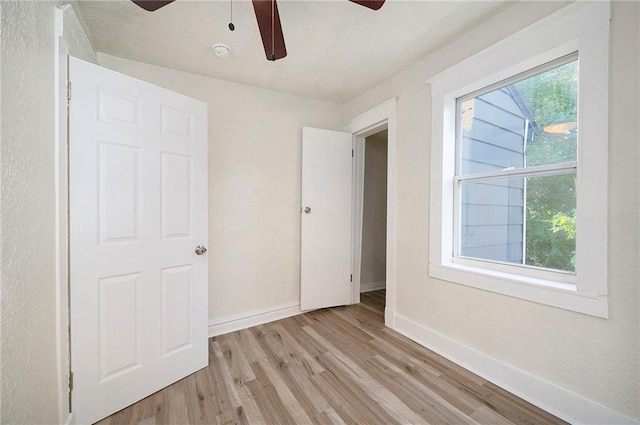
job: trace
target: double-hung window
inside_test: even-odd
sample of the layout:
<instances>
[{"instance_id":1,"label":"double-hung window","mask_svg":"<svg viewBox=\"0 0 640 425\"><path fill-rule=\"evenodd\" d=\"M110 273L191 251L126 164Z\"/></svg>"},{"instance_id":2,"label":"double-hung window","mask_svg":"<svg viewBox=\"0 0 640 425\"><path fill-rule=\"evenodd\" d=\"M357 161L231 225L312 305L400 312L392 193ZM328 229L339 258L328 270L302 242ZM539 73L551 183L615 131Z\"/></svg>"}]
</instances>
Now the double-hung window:
<instances>
[{"instance_id":1,"label":"double-hung window","mask_svg":"<svg viewBox=\"0 0 640 425\"><path fill-rule=\"evenodd\" d=\"M433 108L432 126L430 246L430 273L432 277L602 317L607 317L607 235L607 139L608 33L609 3L578 4L567 7L431 79Z\"/></svg>"},{"instance_id":2,"label":"double-hung window","mask_svg":"<svg viewBox=\"0 0 640 425\"><path fill-rule=\"evenodd\" d=\"M509 270L506 266L525 266L547 274L551 278L564 282L572 282L575 270L577 135L577 111L579 64L576 53L565 57L475 92L456 99L456 168L454 182L454 254L455 258L493 262L495 269Z\"/></svg>"}]
</instances>

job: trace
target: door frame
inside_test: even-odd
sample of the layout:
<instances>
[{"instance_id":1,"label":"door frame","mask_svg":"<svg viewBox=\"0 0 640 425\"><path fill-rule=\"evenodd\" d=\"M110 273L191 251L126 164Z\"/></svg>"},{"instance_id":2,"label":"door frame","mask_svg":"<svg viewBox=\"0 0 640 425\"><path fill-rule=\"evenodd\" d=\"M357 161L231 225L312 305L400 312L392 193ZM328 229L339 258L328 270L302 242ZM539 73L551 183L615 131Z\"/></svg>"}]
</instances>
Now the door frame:
<instances>
[{"instance_id":1,"label":"door frame","mask_svg":"<svg viewBox=\"0 0 640 425\"><path fill-rule=\"evenodd\" d=\"M69 266L69 234L68 127L68 110L67 91L69 55L74 55L97 63L94 53L71 4L52 6L54 15L55 29L53 36L54 54L55 143L55 183L56 214L55 220L56 268L56 309L57 317L56 324L58 392L58 410L59 422L66 425L75 423L71 401L70 321L69 294L70 283Z\"/></svg>"},{"instance_id":2,"label":"door frame","mask_svg":"<svg viewBox=\"0 0 640 425\"><path fill-rule=\"evenodd\" d=\"M352 246L353 282L351 286L351 303L360 303L362 239L364 180L365 138L383 130L388 129L387 150L387 210L386 241L386 282L385 325L390 328L394 329L395 294L397 221L396 212L397 179L396 172L397 138L396 98L392 98L351 119L345 126L345 131L353 133L353 148L354 156L352 202Z\"/></svg>"},{"instance_id":3,"label":"door frame","mask_svg":"<svg viewBox=\"0 0 640 425\"><path fill-rule=\"evenodd\" d=\"M69 316L69 271L68 240L69 236L68 219L68 119L67 100L68 58L69 50L64 35L64 14L65 8L57 6L54 10L55 22L54 42L55 56L54 63L55 105L55 180L56 206L55 229L56 255L56 306L57 312L56 331L57 335L58 381L59 390L58 399L58 412L61 423L66 424L71 423L73 417L71 412L70 399L70 359Z\"/></svg>"}]
</instances>

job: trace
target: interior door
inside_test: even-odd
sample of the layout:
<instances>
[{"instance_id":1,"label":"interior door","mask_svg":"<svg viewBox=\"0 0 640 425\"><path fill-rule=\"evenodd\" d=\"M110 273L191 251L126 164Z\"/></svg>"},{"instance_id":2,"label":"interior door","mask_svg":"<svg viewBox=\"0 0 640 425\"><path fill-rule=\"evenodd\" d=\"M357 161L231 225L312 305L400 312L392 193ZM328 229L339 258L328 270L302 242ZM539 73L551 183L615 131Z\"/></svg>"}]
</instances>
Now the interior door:
<instances>
[{"instance_id":1,"label":"interior door","mask_svg":"<svg viewBox=\"0 0 640 425\"><path fill-rule=\"evenodd\" d=\"M302 150L301 264L301 310L307 310L347 304L351 304L352 216L352 134L306 127L303 129Z\"/></svg>"},{"instance_id":2,"label":"interior door","mask_svg":"<svg viewBox=\"0 0 640 425\"><path fill-rule=\"evenodd\" d=\"M77 424L92 423L125 407L198 370L207 365L207 257L195 253L196 246L207 244L207 109L204 103L78 59L70 58L70 77L72 92L69 115L70 253L71 362L74 381L72 408Z\"/></svg>"}]
</instances>

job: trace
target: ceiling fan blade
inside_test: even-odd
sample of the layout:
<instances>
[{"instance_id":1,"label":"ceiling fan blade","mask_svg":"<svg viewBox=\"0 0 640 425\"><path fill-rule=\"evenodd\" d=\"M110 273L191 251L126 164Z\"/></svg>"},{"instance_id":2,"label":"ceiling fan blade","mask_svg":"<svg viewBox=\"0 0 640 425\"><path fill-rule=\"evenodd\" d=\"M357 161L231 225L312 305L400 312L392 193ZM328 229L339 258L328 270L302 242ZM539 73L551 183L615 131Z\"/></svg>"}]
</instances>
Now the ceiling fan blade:
<instances>
[{"instance_id":1,"label":"ceiling fan blade","mask_svg":"<svg viewBox=\"0 0 640 425\"><path fill-rule=\"evenodd\" d=\"M144 9L148 11L154 11L176 0L132 0L133 3Z\"/></svg>"},{"instance_id":2,"label":"ceiling fan blade","mask_svg":"<svg viewBox=\"0 0 640 425\"><path fill-rule=\"evenodd\" d=\"M277 4L276 0L252 0L253 5L265 52L267 59L273 61L283 58L287 55Z\"/></svg>"},{"instance_id":3,"label":"ceiling fan blade","mask_svg":"<svg viewBox=\"0 0 640 425\"><path fill-rule=\"evenodd\" d=\"M377 10L381 8L386 0L348 0L352 2L371 9L373 10Z\"/></svg>"}]
</instances>

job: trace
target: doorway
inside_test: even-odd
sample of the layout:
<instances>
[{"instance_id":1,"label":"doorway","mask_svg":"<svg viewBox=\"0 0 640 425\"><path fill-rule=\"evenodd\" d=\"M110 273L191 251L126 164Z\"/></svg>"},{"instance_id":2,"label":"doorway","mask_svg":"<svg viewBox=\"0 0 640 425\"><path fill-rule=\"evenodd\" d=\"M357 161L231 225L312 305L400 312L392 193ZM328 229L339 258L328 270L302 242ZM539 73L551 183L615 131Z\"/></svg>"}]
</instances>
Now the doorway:
<instances>
[{"instance_id":1,"label":"doorway","mask_svg":"<svg viewBox=\"0 0 640 425\"><path fill-rule=\"evenodd\" d=\"M386 257L387 235L387 193L388 131L385 129L365 138L364 149L364 166L362 212L362 231L360 274L360 293L382 290L386 288Z\"/></svg>"},{"instance_id":2,"label":"doorway","mask_svg":"<svg viewBox=\"0 0 640 425\"><path fill-rule=\"evenodd\" d=\"M384 307L385 325L391 329L395 329L395 287L396 265L396 179L397 131L396 99L392 98L354 117L345 125L344 130L353 134L353 154L354 158L353 177L353 226L352 261L353 267L352 303L360 303L362 229L364 180L365 141L367 137L387 130L386 195L386 251L385 274Z\"/></svg>"}]
</instances>

